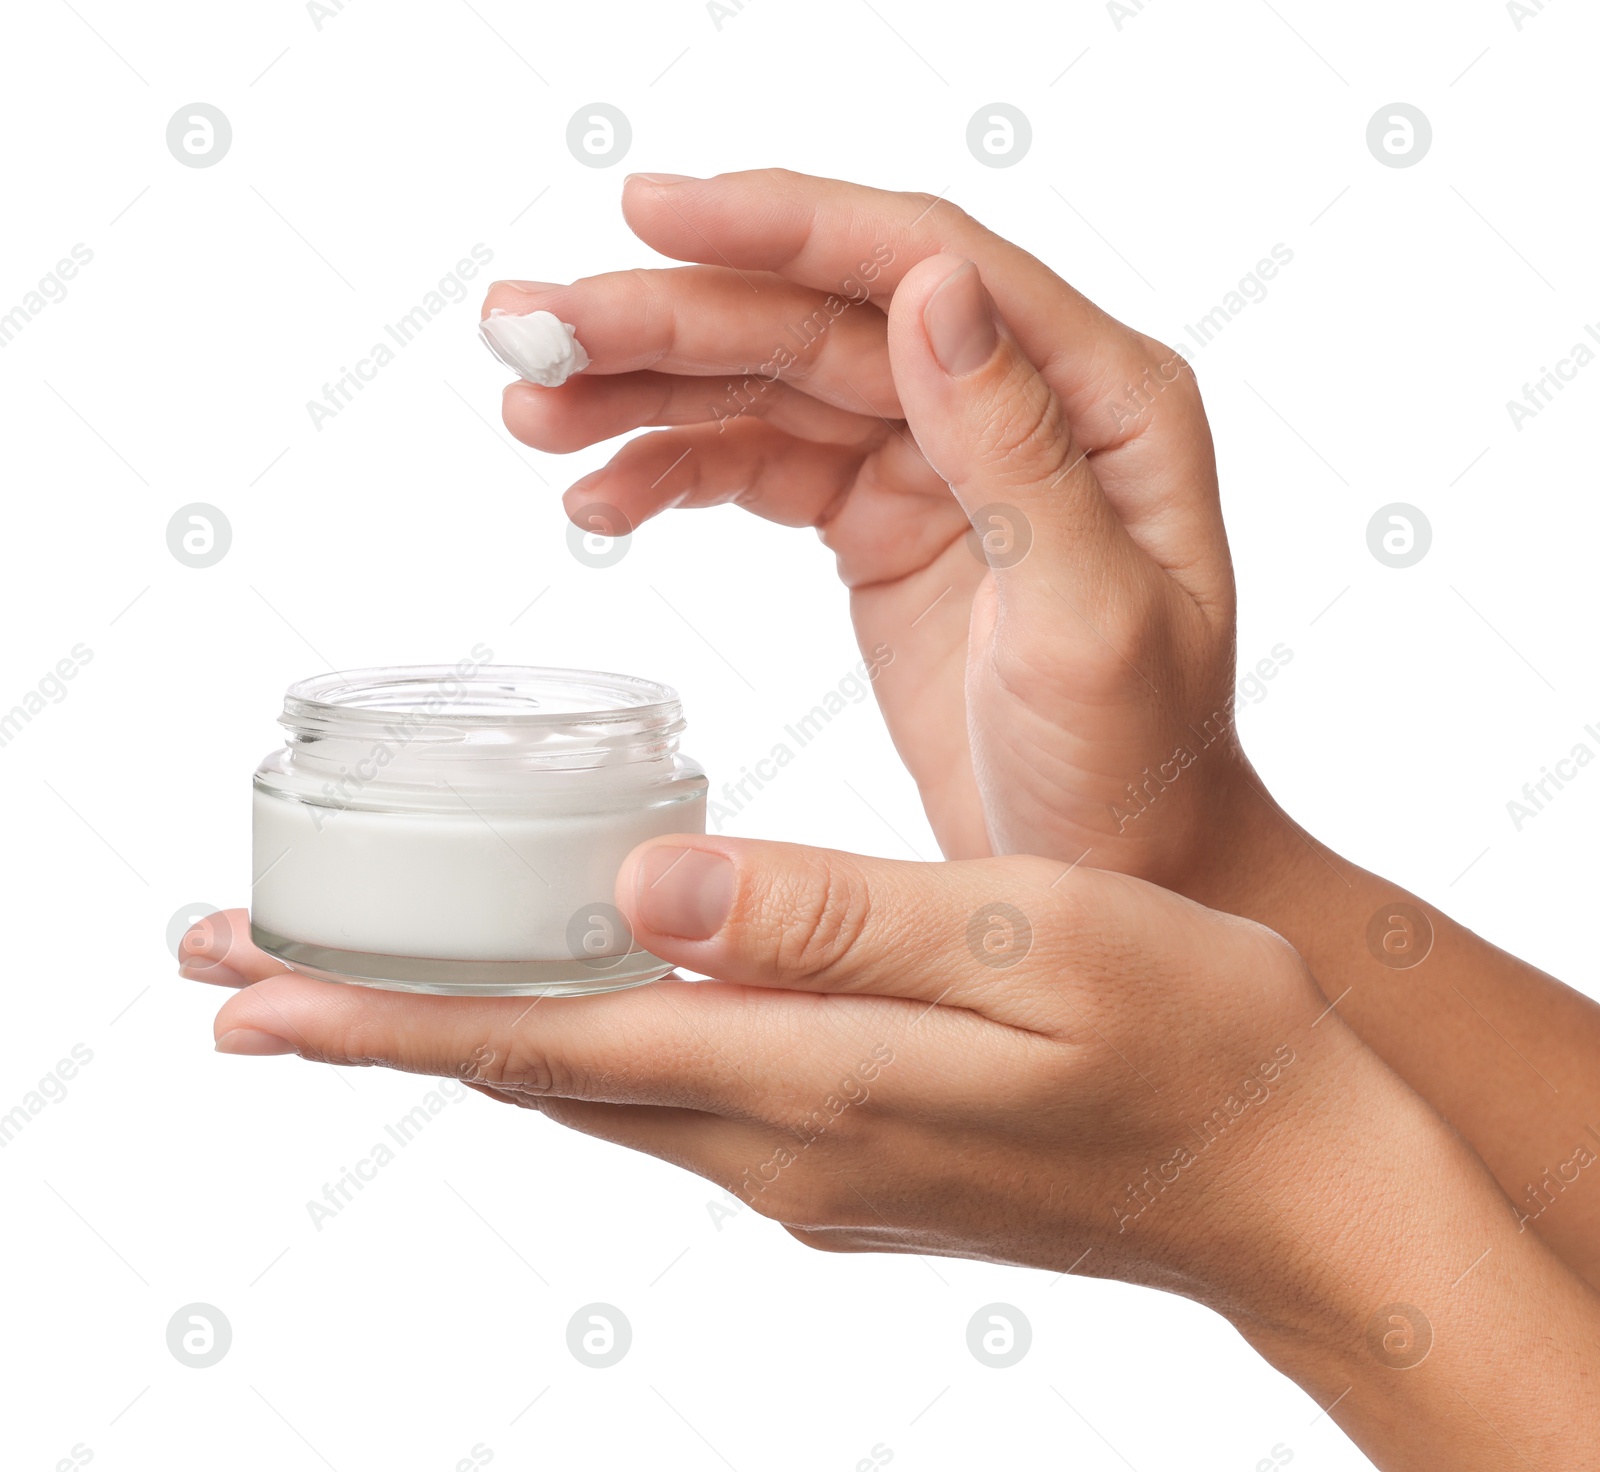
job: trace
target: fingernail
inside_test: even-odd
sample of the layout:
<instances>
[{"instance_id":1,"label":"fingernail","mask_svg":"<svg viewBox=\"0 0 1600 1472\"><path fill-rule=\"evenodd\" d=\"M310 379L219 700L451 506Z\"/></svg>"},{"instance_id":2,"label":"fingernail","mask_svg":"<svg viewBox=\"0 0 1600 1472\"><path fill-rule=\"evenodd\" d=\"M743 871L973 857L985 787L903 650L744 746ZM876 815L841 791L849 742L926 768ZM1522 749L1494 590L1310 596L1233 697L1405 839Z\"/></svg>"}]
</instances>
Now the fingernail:
<instances>
[{"instance_id":1,"label":"fingernail","mask_svg":"<svg viewBox=\"0 0 1600 1472\"><path fill-rule=\"evenodd\" d=\"M220 1053L247 1056L268 1056L289 1054L298 1052L296 1045L271 1033L252 1028L237 1028L226 1032L215 1041L215 1050Z\"/></svg>"},{"instance_id":2,"label":"fingernail","mask_svg":"<svg viewBox=\"0 0 1600 1472\"><path fill-rule=\"evenodd\" d=\"M951 273L935 290L925 305L923 317L932 350L941 367L952 376L959 377L971 372L989 360L997 343L997 331L990 301L974 264L968 260Z\"/></svg>"},{"instance_id":3,"label":"fingernail","mask_svg":"<svg viewBox=\"0 0 1600 1472\"><path fill-rule=\"evenodd\" d=\"M185 962L179 969L179 975L185 979L234 988L243 988L249 984L246 978L232 968L219 962L196 962Z\"/></svg>"},{"instance_id":4,"label":"fingernail","mask_svg":"<svg viewBox=\"0 0 1600 1472\"><path fill-rule=\"evenodd\" d=\"M550 282L515 280L501 280L490 283L490 289L497 287L504 287L523 292L542 292L559 289L561 284Z\"/></svg>"},{"instance_id":5,"label":"fingernail","mask_svg":"<svg viewBox=\"0 0 1600 1472\"><path fill-rule=\"evenodd\" d=\"M658 847L647 851L636 874L637 915L644 928L656 934L694 941L707 939L716 934L728 917L734 897L734 870L731 861L721 853L697 849Z\"/></svg>"},{"instance_id":6,"label":"fingernail","mask_svg":"<svg viewBox=\"0 0 1600 1472\"><path fill-rule=\"evenodd\" d=\"M702 182L694 176L669 173L630 173L625 178L625 183L630 182L635 179L658 185L669 185L687 182Z\"/></svg>"}]
</instances>

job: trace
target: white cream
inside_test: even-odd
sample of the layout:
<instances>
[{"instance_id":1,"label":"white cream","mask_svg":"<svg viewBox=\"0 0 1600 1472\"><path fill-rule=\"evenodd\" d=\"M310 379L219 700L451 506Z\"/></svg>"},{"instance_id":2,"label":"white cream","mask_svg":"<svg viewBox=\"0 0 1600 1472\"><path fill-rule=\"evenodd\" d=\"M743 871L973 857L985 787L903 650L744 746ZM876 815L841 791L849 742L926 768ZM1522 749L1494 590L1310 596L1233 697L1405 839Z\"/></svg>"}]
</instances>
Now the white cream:
<instances>
[{"instance_id":1,"label":"white cream","mask_svg":"<svg viewBox=\"0 0 1600 1472\"><path fill-rule=\"evenodd\" d=\"M254 782L252 936L258 946L308 975L404 990L473 994L571 994L633 984L663 975L670 967L633 945L613 900L617 872L632 847L659 834L704 831L707 783L698 766L676 752L682 712L671 689L621 676L464 663L458 666L327 675L290 687L281 719L292 740L261 763Z\"/></svg>"},{"instance_id":2,"label":"white cream","mask_svg":"<svg viewBox=\"0 0 1600 1472\"><path fill-rule=\"evenodd\" d=\"M554 314L544 310L523 314L512 314L496 308L480 324L480 335L494 356L528 382L545 387L558 387L573 374L587 368L592 360L576 337L574 325L561 322Z\"/></svg>"},{"instance_id":3,"label":"white cream","mask_svg":"<svg viewBox=\"0 0 1600 1472\"><path fill-rule=\"evenodd\" d=\"M320 808L257 789L253 798L253 867L259 878L252 896L252 921L261 928L305 943L350 951L468 961L570 960L569 926L585 907L610 906L617 873L629 850L649 837L704 828L704 804L594 812L475 815L467 808L428 814ZM590 956L625 952L626 936L620 945L589 944ZM604 926L585 922L585 936Z\"/></svg>"}]
</instances>

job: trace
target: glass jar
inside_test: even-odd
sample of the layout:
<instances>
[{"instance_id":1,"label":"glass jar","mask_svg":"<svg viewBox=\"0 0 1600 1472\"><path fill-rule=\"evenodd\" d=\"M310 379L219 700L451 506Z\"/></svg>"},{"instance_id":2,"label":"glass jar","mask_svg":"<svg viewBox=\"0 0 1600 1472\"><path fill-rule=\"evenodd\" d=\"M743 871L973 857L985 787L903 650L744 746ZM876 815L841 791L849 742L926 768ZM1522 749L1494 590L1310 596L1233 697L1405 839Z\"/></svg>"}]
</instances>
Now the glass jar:
<instances>
[{"instance_id":1,"label":"glass jar","mask_svg":"<svg viewBox=\"0 0 1600 1472\"><path fill-rule=\"evenodd\" d=\"M676 693L666 686L621 675L477 663L469 658L454 666L376 669L320 676L289 687L280 719L289 742L264 760L254 776L251 935L257 947L315 978L404 991L476 995L571 995L613 990L654 980L671 970L667 962L636 948L613 899L615 877L626 854L644 839L668 833L704 832L707 782L699 766L676 750L684 722Z\"/></svg>"}]
</instances>

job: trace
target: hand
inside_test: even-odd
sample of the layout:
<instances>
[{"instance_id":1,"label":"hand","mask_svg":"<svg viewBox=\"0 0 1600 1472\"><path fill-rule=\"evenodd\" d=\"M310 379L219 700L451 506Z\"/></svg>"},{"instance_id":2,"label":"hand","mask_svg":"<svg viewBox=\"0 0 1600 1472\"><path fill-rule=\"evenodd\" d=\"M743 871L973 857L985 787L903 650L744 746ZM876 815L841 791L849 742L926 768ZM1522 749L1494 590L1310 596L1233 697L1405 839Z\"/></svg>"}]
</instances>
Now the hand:
<instances>
[{"instance_id":1,"label":"hand","mask_svg":"<svg viewBox=\"0 0 1600 1472\"><path fill-rule=\"evenodd\" d=\"M415 996L319 983L287 972L245 942L242 911L196 929L184 947L186 971L203 979L254 981L223 1006L214 1024L219 1048L463 1077L483 1093L703 1173L813 1247L963 1256L1135 1281L1193 1297L1227 1314L1261 1352L1304 1385L1385 1468L1502 1469L1505 1450L1461 1410L1463 1401L1535 1465L1584 1465L1566 1454L1600 1435L1600 1411L1589 1368L1600 1350L1597 1303L1513 1217L1479 1161L1330 1010L1299 958L1272 933L1125 877L1025 858L917 866L744 840L662 838L634 851L617 892L639 942L666 959L724 978L548 1002Z\"/></svg>"},{"instance_id":2,"label":"hand","mask_svg":"<svg viewBox=\"0 0 1600 1472\"><path fill-rule=\"evenodd\" d=\"M191 974L219 979L213 961L254 982L223 1006L214 1026L223 1051L294 1051L322 1062L373 1063L464 1078L496 1097L699 1171L816 1246L961 1255L1182 1287L1215 1303L1242 1300L1260 1252L1261 1212L1244 1209L1284 1157L1265 1143L1314 1108L1330 1068L1360 1046L1333 1025L1311 1030L1326 1004L1297 956L1272 933L1124 877L1082 869L1061 881L1056 863L1015 858L933 866L886 862L784 845L696 838L659 840L636 851L619 880L618 899L641 946L720 980L668 983L575 1001L415 996L319 983L290 973L248 945L242 917L195 931L183 954Z\"/></svg>"},{"instance_id":3,"label":"hand","mask_svg":"<svg viewBox=\"0 0 1600 1472\"><path fill-rule=\"evenodd\" d=\"M664 255L710 265L598 275L568 287L496 285L487 304L518 312L546 306L577 326L595 365L556 391L512 384L503 409L513 434L544 449L569 450L652 424L674 427L635 439L566 494L569 514L609 502L633 525L668 507L736 500L773 521L816 527L837 556L864 652L893 651L875 682L879 702L946 854L1034 853L1136 875L1272 927L1303 953L1356 1032L1478 1148L1532 1227L1600 1285L1600 1195L1533 1186L1571 1159L1600 1113L1600 1008L1315 842L1265 795L1240 749L1233 724L1234 595L1209 431L1194 379L1172 351L1110 319L1034 258L943 202L771 170L684 182L629 181L623 208L637 234ZM1399 906L1428 912L1433 952L1400 986L1367 935ZM969 518L990 541L991 570L968 551ZM810 334L813 347L779 356Z\"/></svg>"},{"instance_id":4,"label":"hand","mask_svg":"<svg viewBox=\"0 0 1600 1472\"><path fill-rule=\"evenodd\" d=\"M556 390L516 382L505 391L504 421L521 441L565 452L652 424L672 427L635 439L566 493L567 510L583 526L595 505L614 507L630 527L667 508L735 501L780 524L816 527L839 561L863 651L893 651L876 682L878 700L947 856L1025 852L1093 862L1182 889L1227 849L1241 807L1257 806L1232 728L1234 595L1209 432L1192 372L1173 351L1111 319L1037 260L944 202L772 170L679 182L633 176L623 206L634 232L664 255L707 265L603 274L568 285L497 283L483 310L547 310L576 325L593 365Z\"/></svg>"}]
</instances>

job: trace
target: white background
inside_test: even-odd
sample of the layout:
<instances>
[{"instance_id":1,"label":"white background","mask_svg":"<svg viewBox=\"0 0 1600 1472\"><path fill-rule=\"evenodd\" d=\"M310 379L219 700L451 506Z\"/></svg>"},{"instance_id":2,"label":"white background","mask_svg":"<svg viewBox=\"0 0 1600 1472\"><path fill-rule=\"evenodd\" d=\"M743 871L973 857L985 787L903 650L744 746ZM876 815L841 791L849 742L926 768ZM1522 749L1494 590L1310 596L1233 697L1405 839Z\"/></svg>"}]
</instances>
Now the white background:
<instances>
[{"instance_id":1,"label":"white background","mask_svg":"<svg viewBox=\"0 0 1600 1472\"><path fill-rule=\"evenodd\" d=\"M1519 433L1505 405L1596 322L1592 7L1554 2L1519 29L1500 2L1152 1L1119 28L1101 3L936 8L895 0L753 1L719 26L692 0L547 8L490 0L351 4L318 28L303 6L41 0L6 13L0 312L9 310L79 242L94 260L0 350L6 519L0 709L11 707L80 641L94 658L0 754L7 843L8 1024L0 1031L0 1114L80 1044L94 1060L0 1152L3 1462L27 1470L87 1452L104 1468L452 1468L478 1445L503 1466L850 1469L883 1443L898 1466L1248 1469L1285 1443L1298 1469L1367 1465L1317 1407L1193 1304L1116 1284L919 1258L814 1256L749 1211L715 1228L709 1184L474 1096L452 1106L319 1233L305 1205L424 1096L424 1079L212 1054L213 990L176 980L163 932L175 909L246 902L249 773L271 745L282 687L323 668L458 659L481 640L502 660L619 669L675 683L714 785L736 774L847 674L858 655L828 557L814 539L720 509L650 523L614 570L589 570L568 554L557 493L607 450L558 459L520 448L498 426L499 368L473 338L482 282L498 275L556 280L650 261L617 209L626 168L698 173L769 164L947 195L1045 259L1120 317L1172 341L1281 242L1294 263L1195 360L1215 425L1241 593L1241 659L1287 643L1294 658L1241 720L1251 754L1289 810L1344 853L1409 885L1499 943L1593 992L1588 835L1600 808L1594 768L1517 833L1505 804L1600 719L1593 659L1597 364ZM730 828L900 857L937 852L870 703L851 709ZM317 431L304 406L479 242L493 265L347 408ZM978 1366L964 1342L972 1311L1000 1299L1028 1314L1034 1348L1014 1369ZM567 119L595 100L622 107L635 135L621 168L580 167L565 145ZM564 1342L571 1312L599 1299L630 1317L634 1348L609 1371L578 1365ZM1393 571L1367 551L1368 517L1393 500L1423 508L1435 543L1419 566ZM1433 149L1415 168L1383 168L1366 148L1368 118L1399 99L1432 119ZM223 508L235 540L221 564L195 571L167 552L168 517L193 500ZM164 145L168 118L195 100L223 109L235 139L213 168L180 168ZM967 119L996 100L1026 112L1035 141L1014 168L984 168L965 147ZM164 1342L175 1309L214 1303L233 1324L232 1351L206 1371L179 1365Z\"/></svg>"}]
</instances>

